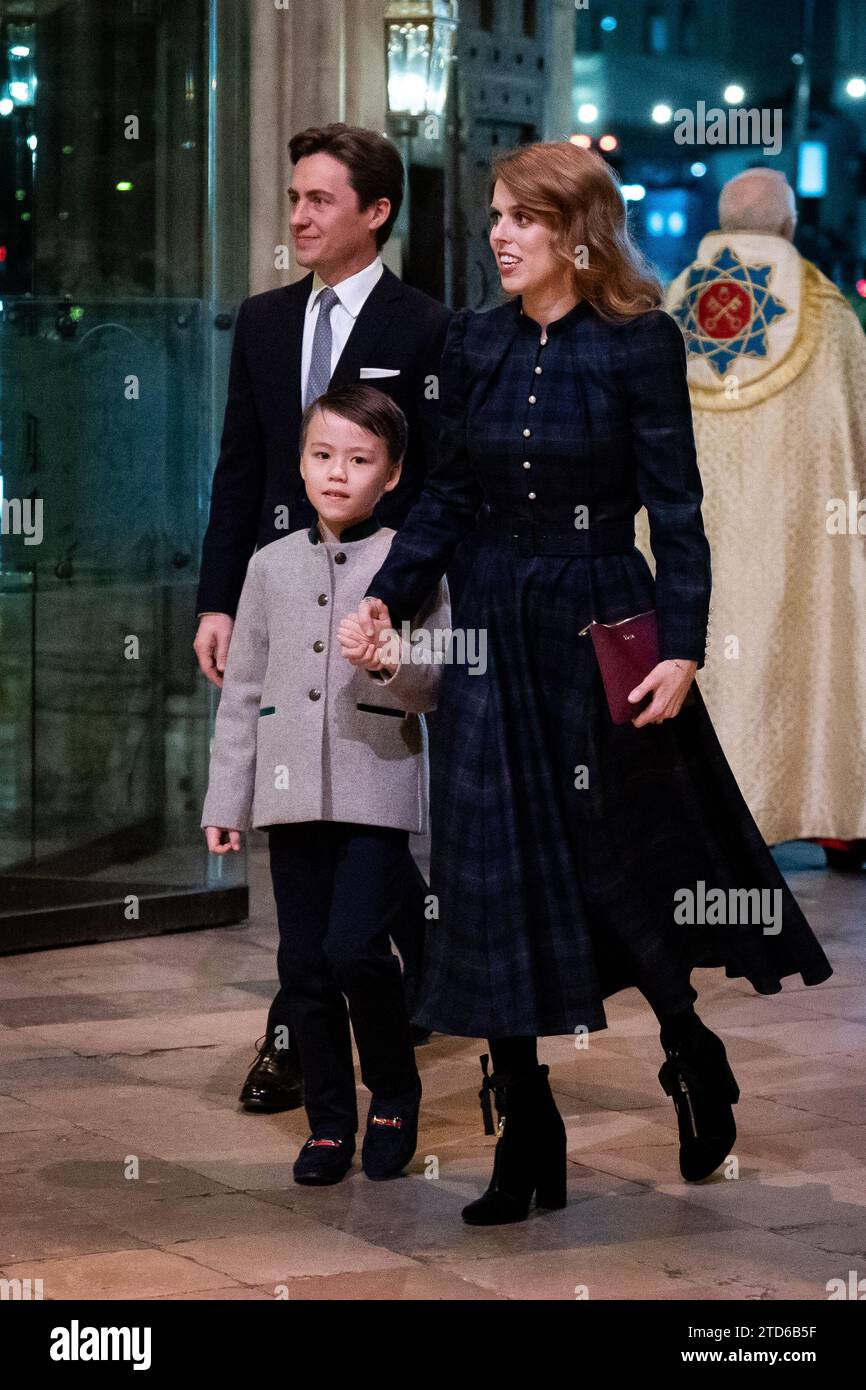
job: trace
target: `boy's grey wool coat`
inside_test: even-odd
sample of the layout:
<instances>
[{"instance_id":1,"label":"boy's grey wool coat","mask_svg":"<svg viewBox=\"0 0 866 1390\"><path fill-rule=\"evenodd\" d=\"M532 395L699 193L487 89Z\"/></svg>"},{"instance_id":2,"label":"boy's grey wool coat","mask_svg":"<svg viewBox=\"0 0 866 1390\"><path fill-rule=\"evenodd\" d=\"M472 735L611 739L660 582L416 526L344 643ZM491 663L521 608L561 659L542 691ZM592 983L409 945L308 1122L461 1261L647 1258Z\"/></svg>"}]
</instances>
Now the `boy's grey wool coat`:
<instances>
[{"instance_id":1,"label":"boy's grey wool coat","mask_svg":"<svg viewBox=\"0 0 866 1390\"><path fill-rule=\"evenodd\" d=\"M291 534L257 551L250 560L229 650L211 754L209 782L201 824L236 829L306 821L342 821L425 832L428 824L427 731L422 711L435 709L442 665L404 661L390 679L351 665L343 656L336 636L340 620L357 607L371 578L386 558L395 531L369 519L345 530L339 542L321 539L317 526ZM444 578L411 625L430 634L450 627L450 602Z\"/></svg>"}]
</instances>

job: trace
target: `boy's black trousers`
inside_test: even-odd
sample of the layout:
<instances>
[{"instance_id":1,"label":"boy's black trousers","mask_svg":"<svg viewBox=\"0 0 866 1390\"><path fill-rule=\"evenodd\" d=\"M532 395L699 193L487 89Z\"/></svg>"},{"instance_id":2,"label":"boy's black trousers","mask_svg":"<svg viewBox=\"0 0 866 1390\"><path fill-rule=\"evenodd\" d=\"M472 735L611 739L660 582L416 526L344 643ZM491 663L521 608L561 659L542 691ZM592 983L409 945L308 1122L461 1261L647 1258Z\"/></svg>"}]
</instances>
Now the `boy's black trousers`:
<instances>
[{"instance_id":1,"label":"boy's black trousers","mask_svg":"<svg viewBox=\"0 0 866 1390\"><path fill-rule=\"evenodd\" d=\"M390 946L395 921L404 910L408 849L408 831L349 823L321 821L268 827L271 873L279 927L278 974L304 1077L305 1103L311 1131L318 1136L340 1138L357 1132L358 1121L349 1016L359 1055L363 1083L378 1101L409 1095L417 1087L418 1077L399 963Z\"/></svg>"}]
</instances>

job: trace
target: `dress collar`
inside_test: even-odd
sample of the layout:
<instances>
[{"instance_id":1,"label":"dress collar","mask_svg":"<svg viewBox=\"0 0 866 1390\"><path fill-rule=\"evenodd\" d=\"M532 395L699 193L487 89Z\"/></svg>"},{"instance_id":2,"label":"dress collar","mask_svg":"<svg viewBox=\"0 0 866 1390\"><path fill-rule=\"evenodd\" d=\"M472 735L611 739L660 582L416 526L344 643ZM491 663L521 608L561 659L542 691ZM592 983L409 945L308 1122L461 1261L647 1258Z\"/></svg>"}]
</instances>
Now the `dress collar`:
<instances>
[{"instance_id":1,"label":"dress collar","mask_svg":"<svg viewBox=\"0 0 866 1390\"><path fill-rule=\"evenodd\" d=\"M349 543L365 539L377 532L381 527L375 516L371 516L343 529L338 544ZM314 545L321 543L322 539L318 529L318 523L314 522L307 532L309 542Z\"/></svg>"},{"instance_id":2,"label":"dress collar","mask_svg":"<svg viewBox=\"0 0 866 1390\"><path fill-rule=\"evenodd\" d=\"M578 301L565 315L550 323L545 331L548 336L554 335L566 331L588 311L590 307L588 300L584 298ZM523 330L541 334L542 329L538 321L525 314L522 307L522 296L516 296L512 303L514 314Z\"/></svg>"}]
</instances>

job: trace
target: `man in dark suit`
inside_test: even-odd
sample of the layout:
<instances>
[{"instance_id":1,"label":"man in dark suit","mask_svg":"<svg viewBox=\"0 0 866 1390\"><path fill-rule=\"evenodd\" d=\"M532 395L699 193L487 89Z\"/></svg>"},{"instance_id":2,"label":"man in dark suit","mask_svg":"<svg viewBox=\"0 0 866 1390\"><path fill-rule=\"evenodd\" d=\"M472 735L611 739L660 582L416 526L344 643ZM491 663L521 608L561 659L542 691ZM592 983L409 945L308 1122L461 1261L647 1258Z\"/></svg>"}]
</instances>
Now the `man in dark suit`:
<instances>
[{"instance_id":1,"label":"man in dark suit","mask_svg":"<svg viewBox=\"0 0 866 1390\"><path fill-rule=\"evenodd\" d=\"M398 215L403 195L403 167L396 148L376 132L335 124L302 131L288 145L294 168L290 189L291 229L298 263L311 272L294 284L252 296L242 303L236 321L221 447L213 482L209 525L204 539L197 607L199 623L194 646L203 675L220 687L247 565L253 550L315 521L299 472L299 427L303 407L331 386L364 380L388 393L405 412L410 440L399 486L383 498L375 514L382 525L398 528L420 492L435 455L438 432L438 372L450 311L389 272L378 256ZM239 1097L248 1109L275 1111L302 1104L302 1077L284 999L279 990L270 1008L265 1039ZM411 860L404 913L396 943L403 959L409 1007L423 943L425 881ZM287 1031L289 1047L278 1045Z\"/></svg>"}]
</instances>

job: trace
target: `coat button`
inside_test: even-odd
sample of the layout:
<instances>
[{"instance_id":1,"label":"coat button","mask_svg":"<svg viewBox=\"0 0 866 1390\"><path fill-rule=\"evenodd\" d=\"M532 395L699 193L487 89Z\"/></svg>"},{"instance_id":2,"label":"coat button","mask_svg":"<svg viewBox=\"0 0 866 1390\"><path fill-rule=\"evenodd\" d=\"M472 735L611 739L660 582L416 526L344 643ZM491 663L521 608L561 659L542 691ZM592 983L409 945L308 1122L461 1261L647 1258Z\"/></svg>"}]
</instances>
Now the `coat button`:
<instances>
[{"instance_id":1,"label":"coat button","mask_svg":"<svg viewBox=\"0 0 866 1390\"><path fill-rule=\"evenodd\" d=\"M535 500L536 498L536 493L534 492L529 492L528 495L528 499L531 500Z\"/></svg>"},{"instance_id":2,"label":"coat button","mask_svg":"<svg viewBox=\"0 0 866 1390\"><path fill-rule=\"evenodd\" d=\"M318 596L318 602L319 606L324 606L328 604L329 600L328 596L323 593Z\"/></svg>"},{"instance_id":3,"label":"coat button","mask_svg":"<svg viewBox=\"0 0 866 1390\"><path fill-rule=\"evenodd\" d=\"M536 403L536 396L532 393L528 398L528 403L532 404Z\"/></svg>"},{"instance_id":4,"label":"coat button","mask_svg":"<svg viewBox=\"0 0 866 1390\"><path fill-rule=\"evenodd\" d=\"M324 641L318 640L313 643L313 650L318 653L321 653L324 649Z\"/></svg>"},{"instance_id":5,"label":"coat button","mask_svg":"<svg viewBox=\"0 0 866 1390\"><path fill-rule=\"evenodd\" d=\"M524 469L528 469L532 466L529 460L523 462L523 465L522 465Z\"/></svg>"},{"instance_id":6,"label":"coat button","mask_svg":"<svg viewBox=\"0 0 866 1390\"><path fill-rule=\"evenodd\" d=\"M340 551L335 554L334 558L335 564L342 564L346 562L346 556L344 552Z\"/></svg>"},{"instance_id":7,"label":"coat button","mask_svg":"<svg viewBox=\"0 0 866 1390\"><path fill-rule=\"evenodd\" d=\"M542 374L542 370L543 370L541 366L535 366L534 371L535 374L538 375Z\"/></svg>"},{"instance_id":8,"label":"coat button","mask_svg":"<svg viewBox=\"0 0 866 1390\"><path fill-rule=\"evenodd\" d=\"M309 699L312 701L318 701L321 696L321 690L317 688L312 688L309 692Z\"/></svg>"},{"instance_id":9,"label":"coat button","mask_svg":"<svg viewBox=\"0 0 866 1390\"><path fill-rule=\"evenodd\" d=\"M531 433L530 429L526 427L523 431L523 436L526 437L530 437Z\"/></svg>"}]
</instances>

